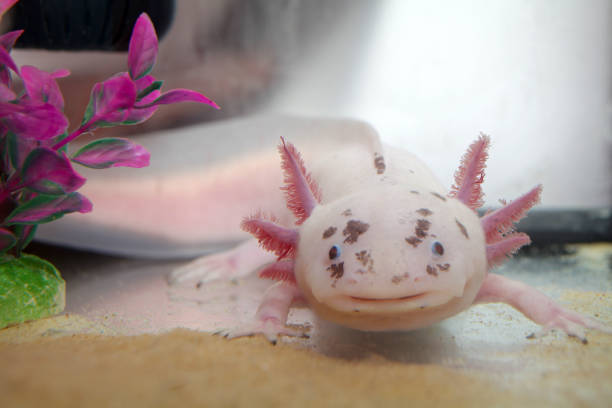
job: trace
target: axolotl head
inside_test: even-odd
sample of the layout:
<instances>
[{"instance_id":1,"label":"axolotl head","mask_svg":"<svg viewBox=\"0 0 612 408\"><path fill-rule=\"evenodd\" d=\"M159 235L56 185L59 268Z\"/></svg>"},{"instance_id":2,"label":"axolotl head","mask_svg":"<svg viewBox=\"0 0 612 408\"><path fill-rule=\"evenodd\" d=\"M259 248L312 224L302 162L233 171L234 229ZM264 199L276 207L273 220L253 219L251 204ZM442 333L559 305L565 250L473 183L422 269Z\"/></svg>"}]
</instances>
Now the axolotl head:
<instances>
[{"instance_id":1,"label":"axolotl head","mask_svg":"<svg viewBox=\"0 0 612 408\"><path fill-rule=\"evenodd\" d=\"M513 225L539 200L540 186L499 209L480 218L475 210L482 205L481 184L483 180L489 137L482 135L467 151L455 176L455 184L446 196L441 191L420 190L392 183L382 183L324 204L317 184L306 170L299 153L294 146L283 141L279 149L285 174L287 205L297 218L295 229L286 228L259 215L244 220L242 227L256 237L262 246L276 254L279 260L260 272L260 276L295 283L308 303L321 317L348 327L365 330L397 330L424 327L458 313L472 304L490 266L503 262L507 256L530 241L527 235L514 232ZM375 156L374 165L380 165L380 156Z\"/></svg>"},{"instance_id":2,"label":"axolotl head","mask_svg":"<svg viewBox=\"0 0 612 408\"><path fill-rule=\"evenodd\" d=\"M325 205L318 205L300 227L294 270L297 282L308 302L317 313L326 319L354 328L372 330L408 329L426 326L457 313L471 304L486 274L487 264L484 233L476 213L456 199L443 197L439 192L409 190L404 187L381 185L380 189L368 190Z\"/></svg>"}]
</instances>

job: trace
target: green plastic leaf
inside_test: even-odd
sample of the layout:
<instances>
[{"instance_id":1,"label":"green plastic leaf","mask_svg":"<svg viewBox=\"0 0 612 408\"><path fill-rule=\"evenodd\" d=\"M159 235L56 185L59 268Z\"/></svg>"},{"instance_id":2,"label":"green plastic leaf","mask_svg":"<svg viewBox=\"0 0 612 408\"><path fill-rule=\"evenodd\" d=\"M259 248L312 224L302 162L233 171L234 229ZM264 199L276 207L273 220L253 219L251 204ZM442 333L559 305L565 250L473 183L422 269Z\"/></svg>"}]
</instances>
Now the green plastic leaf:
<instances>
[{"instance_id":1,"label":"green plastic leaf","mask_svg":"<svg viewBox=\"0 0 612 408\"><path fill-rule=\"evenodd\" d=\"M34 237L37 229L38 225L17 225L13 227L17 238L17 242L15 246L15 251L17 256L21 256L22 251L27 247Z\"/></svg>"},{"instance_id":2,"label":"green plastic leaf","mask_svg":"<svg viewBox=\"0 0 612 408\"><path fill-rule=\"evenodd\" d=\"M18 259L11 256L6 256L0 260L0 329L9 325L51 316L63 312L65 305L65 283L58 271L52 264L33 255L25 254Z\"/></svg>"},{"instance_id":3,"label":"green plastic leaf","mask_svg":"<svg viewBox=\"0 0 612 408\"><path fill-rule=\"evenodd\" d=\"M9 230L5 228L0 228L0 254L4 253L10 249L16 244L17 240L14 234Z\"/></svg>"}]
</instances>

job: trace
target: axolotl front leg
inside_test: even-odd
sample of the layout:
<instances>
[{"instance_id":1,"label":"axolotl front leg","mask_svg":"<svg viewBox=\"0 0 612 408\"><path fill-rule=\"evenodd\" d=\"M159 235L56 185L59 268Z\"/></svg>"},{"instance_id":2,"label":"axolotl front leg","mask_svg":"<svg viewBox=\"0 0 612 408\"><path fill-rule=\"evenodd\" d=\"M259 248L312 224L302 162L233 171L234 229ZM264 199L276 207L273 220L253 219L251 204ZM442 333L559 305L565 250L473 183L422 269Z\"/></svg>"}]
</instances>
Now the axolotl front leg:
<instances>
[{"instance_id":1,"label":"axolotl front leg","mask_svg":"<svg viewBox=\"0 0 612 408\"><path fill-rule=\"evenodd\" d=\"M571 336L579 339L586 345L585 328L598 330L607 333L612 333L612 329L596 320L563 307L535 288L525 284L491 272L486 278L478 293L474 303L505 303L515 308L531 320L542 326L542 330L528 337L540 337L554 329L561 330Z\"/></svg>"},{"instance_id":2,"label":"axolotl front leg","mask_svg":"<svg viewBox=\"0 0 612 408\"><path fill-rule=\"evenodd\" d=\"M474 303L505 303L515 308L531 320L543 327L541 331L529 337L540 337L554 329L561 330L570 336L578 338L586 345L585 329L593 329L612 334L612 328L596 320L565 308L538 290L528 285L494 273L488 273L477 294ZM522 246L531 243L529 238L526 234L514 232L514 223L521 219L532 206L539 201L541 187L539 186L499 209L484 216L481 220L487 243L486 250L489 268L500 264ZM474 210L482 204L480 186L484 177L484 170L489 142L488 137L480 137L468 150L456 175L456 184L450 194Z\"/></svg>"},{"instance_id":3,"label":"axolotl front leg","mask_svg":"<svg viewBox=\"0 0 612 408\"><path fill-rule=\"evenodd\" d=\"M287 326L287 319L290 307L295 303L302 301L299 289L294 282L281 281L275 283L267 289L255 315L254 321L235 328L226 328L215 333L230 339L237 337L251 336L257 334L263 334L272 344L276 344L279 336L283 335L295 337L308 337L307 332L307 328L295 328Z\"/></svg>"}]
</instances>

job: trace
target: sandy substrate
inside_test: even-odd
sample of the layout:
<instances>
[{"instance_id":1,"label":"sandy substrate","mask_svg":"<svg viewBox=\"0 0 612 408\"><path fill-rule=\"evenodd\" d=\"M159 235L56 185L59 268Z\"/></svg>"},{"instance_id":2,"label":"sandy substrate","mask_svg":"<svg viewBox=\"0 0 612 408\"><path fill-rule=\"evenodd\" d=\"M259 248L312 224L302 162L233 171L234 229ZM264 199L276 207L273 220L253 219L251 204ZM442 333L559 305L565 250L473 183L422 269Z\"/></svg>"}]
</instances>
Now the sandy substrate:
<instances>
[{"instance_id":1,"label":"sandy substrate","mask_svg":"<svg viewBox=\"0 0 612 408\"><path fill-rule=\"evenodd\" d=\"M0 329L0 407L135 407L230 406L234 407L339 406L361 407L499 406L609 407L612 400L612 335L590 331L587 345L557 332L534 340L525 338L539 328L511 307L501 304L478 305L431 328L402 333L365 333L340 328L292 311L292 323L312 322L310 340L285 339L274 347L260 337L225 340L204 331L212 331L220 325L251 318L265 287L256 279L168 289L164 276L174 264L105 258L54 251L68 282L68 314ZM516 257L499 271L541 289L565 306L612 325L612 244L581 246L567 255ZM175 327L192 327L191 331Z\"/></svg>"},{"instance_id":2,"label":"sandy substrate","mask_svg":"<svg viewBox=\"0 0 612 408\"><path fill-rule=\"evenodd\" d=\"M475 368L453 368L441 365L392 361L375 352L353 359L327 356L296 344L280 343L274 347L259 337L228 340L204 333L181 330L159 335L123 336L106 336L95 334L104 329L78 316L70 315L0 330L0 392L3 407L44 407L159 406L247 406L251 407L302 406L454 406L607 406L612 399L612 336L591 333L588 346L564 337L537 340L508 358L540 359L539 369L528 368L506 372ZM89 333L65 335L73 330Z\"/></svg>"}]
</instances>

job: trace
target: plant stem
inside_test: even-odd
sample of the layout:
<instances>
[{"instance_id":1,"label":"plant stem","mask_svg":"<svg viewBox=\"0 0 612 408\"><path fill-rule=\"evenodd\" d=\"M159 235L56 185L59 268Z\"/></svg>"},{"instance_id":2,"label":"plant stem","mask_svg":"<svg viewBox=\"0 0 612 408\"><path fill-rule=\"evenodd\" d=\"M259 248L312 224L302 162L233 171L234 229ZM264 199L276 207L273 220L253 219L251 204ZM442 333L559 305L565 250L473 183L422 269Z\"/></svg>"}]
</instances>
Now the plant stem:
<instances>
[{"instance_id":1,"label":"plant stem","mask_svg":"<svg viewBox=\"0 0 612 408\"><path fill-rule=\"evenodd\" d=\"M92 122L90 119L90 121L83 125L82 125L73 132L68 136L59 142L52 146L52 149L56 151L58 150L82 134L87 132L91 129L90 128Z\"/></svg>"}]
</instances>

